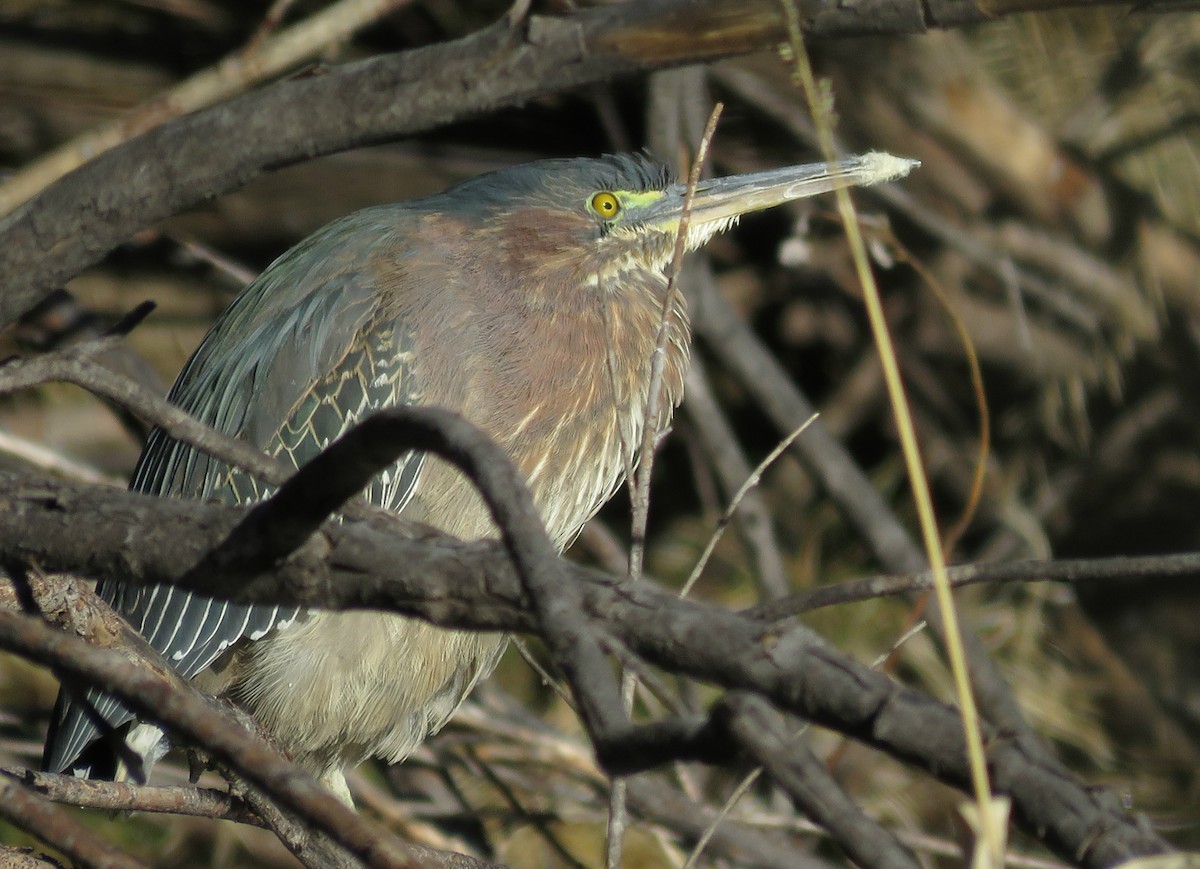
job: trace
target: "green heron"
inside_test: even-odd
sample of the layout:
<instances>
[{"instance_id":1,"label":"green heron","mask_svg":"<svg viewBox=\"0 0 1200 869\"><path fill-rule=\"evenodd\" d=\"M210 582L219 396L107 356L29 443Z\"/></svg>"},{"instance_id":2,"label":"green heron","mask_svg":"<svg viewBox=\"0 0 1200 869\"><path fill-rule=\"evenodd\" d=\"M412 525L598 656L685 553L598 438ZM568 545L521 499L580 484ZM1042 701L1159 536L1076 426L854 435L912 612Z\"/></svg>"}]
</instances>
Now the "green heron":
<instances>
[{"instance_id":1,"label":"green heron","mask_svg":"<svg viewBox=\"0 0 1200 869\"><path fill-rule=\"evenodd\" d=\"M421 201L371 207L332 222L281 256L220 317L181 373L169 398L185 411L298 467L375 409L402 404L432 404L461 413L502 445L528 483L552 540L564 548L621 483L645 423L651 361L668 287L666 275L684 205L685 186L644 155L543 161L489 173ZM343 768L373 755L398 762L444 724L476 682L492 670L505 643L502 636L445 630L397 615L230 603L166 587L145 587L105 580L97 589L185 677L244 706L302 763L349 803ZM142 776L167 747L162 730L140 722L117 700L95 689L78 698L62 691L44 757L47 769L97 777ZM685 246L695 248L746 213L843 186L898 178L913 162L872 153L833 164L814 164L701 182L694 191ZM413 453L379 475L366 492L371 501L469 541L494 534L490 515L469 482L440 460ZM132 489L157 495L248 502L268 496L265 485L155 430L132 476ZM681 301L669 316L660 427L680 400L689 356L689 330ZM145 759L141 770L126 767L114 737ZM103 740L97 719L110 725Z\"/></svg>"}]
</instances>

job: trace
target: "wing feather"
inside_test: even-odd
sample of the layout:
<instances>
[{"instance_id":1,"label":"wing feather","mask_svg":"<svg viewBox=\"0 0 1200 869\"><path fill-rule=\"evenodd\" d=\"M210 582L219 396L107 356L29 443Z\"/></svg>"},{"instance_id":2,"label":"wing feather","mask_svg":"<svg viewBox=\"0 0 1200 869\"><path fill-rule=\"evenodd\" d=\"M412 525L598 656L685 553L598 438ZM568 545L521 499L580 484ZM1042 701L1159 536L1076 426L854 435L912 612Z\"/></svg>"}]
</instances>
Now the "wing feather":
<instances>
[{"instance_id":1,"label":"wing feather","mask_svg":"<svg viewBox=\"0 0 1200 869\"><path fill-rule=\"evenodd\" d=\"M375 282L365 262L373 250L361 246L365 231L384 237L381 209L370 209L335 222L284 255L236 300L206 337L178 379L169 399L197 418L222 431L240 437L298 468L375 408L419 402L411 367L411 343L403 322L383 319ZM299 608L229 603L167 587L140 587L104 580L96 587L186 678L200 673L242 638L256 640L293 622L300 613ZM133 490L166 496L218 499L237 503L267 498L270 487L154 430L130 483ZM110 726L116 729L134 716L121 702L93 688L79 701L63 690L47 745L46 766L56 772L69 766L100 732L85 710L89 706ZM372 501L400 510L416 487L424 457L409 454L367 490Z\"/></svg>"}]
</instances>

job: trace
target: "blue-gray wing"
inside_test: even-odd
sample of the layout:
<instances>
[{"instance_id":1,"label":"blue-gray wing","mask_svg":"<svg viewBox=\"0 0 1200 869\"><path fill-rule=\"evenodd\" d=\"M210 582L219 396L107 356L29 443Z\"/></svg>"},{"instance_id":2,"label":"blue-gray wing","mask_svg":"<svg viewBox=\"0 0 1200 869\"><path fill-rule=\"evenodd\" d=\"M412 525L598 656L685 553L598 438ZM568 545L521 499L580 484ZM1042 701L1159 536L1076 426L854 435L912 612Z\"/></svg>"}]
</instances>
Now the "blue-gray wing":
<instances>
[{"instance_id":1,"label":"blue-gray wing","mask_svg":"<svg viewBox=\"0 0 1200 869\"><path fill-rule=\"evenodd\" d=\"M214 428L241 438L292 465L300 467L375 408L421 401L413 376L411 341L402 320L381 310L378 289L371 272L363 266L370 253L360 243L374 209L336 222L280 258L223 314L181 373L170 396L173 403ZM96 589L183 675L190 678L213 664L232 644L287 627L299 614L296 607L234 604L164 586L140 586L103 580ZM245 502L260 500L272 492L268 486L155 430L151 434L131 482L131 489L157 495ZM134 717L121 702L102 692L89 689L83 703L62 692L46 751L46 768L56 772L68 767L98 734L85 703L114 729ZM424 458L409 454L376 479L366 494L372 502L400 511L414 491ZM352 251L337 245L350 231L360 242Z\"/></svg>"}]
</instances>

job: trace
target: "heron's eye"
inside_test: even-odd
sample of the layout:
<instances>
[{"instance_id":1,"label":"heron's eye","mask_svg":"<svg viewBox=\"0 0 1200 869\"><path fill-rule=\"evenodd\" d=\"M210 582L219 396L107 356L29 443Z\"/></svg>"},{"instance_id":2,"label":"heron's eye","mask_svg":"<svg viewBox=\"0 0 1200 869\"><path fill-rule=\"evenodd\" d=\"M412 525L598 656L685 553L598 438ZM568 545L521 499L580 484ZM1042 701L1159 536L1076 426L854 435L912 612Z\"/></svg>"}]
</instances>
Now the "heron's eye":
<instances>
[{"instance_id":1,"label":"heron's eye","mask_svg":"<svg viewBox=\"0 0 1200 869\"><path fill-rule=\"evenodd\" d=\"M596 214L605 219L612 219L621 211L621 205L617 196L611 192L603 191L594 194L590 201L591 208Z\"/></svg>"}]
</instances>

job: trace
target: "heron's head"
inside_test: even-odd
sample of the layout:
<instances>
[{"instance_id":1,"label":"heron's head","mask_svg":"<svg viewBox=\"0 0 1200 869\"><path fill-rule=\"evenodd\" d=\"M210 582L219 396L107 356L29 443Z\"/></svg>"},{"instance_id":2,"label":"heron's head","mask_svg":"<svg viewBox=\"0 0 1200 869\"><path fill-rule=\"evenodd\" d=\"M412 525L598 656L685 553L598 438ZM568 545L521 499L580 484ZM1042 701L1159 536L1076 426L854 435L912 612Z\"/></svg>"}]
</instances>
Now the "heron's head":
<instances>
[{"instance_id":1,"label":"heron's head","mask_svg":"<svg viewBox=\"0 0 1200 869\"><path fill-rule=\"evenodd\" d=\"M434 198L440 208L451 210L459 220L481 232L474 240L498 270L505 270L529 291L531 279L552 290L568 284L617 289L625 278L635 275L659 278L672 257L685 208L686 188L665 166L643 155L615 155L596 158L557 159L534 162L478 176ZM818 163L701 181L691 200L684 248L696 249L745 214L845 186L876 183L905 175L917 162L873 152L833 163Z\"/></svg>"}]
</instances>

